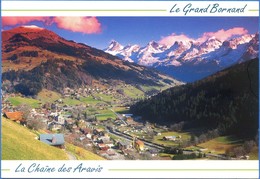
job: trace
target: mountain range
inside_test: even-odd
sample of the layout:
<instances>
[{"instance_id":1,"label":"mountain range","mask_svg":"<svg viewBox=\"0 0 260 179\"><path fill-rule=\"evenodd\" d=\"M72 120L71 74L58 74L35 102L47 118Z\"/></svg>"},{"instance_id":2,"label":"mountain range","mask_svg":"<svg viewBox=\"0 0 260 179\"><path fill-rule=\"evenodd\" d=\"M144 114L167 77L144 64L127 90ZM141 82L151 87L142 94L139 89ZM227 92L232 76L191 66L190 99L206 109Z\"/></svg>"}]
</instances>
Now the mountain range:
<instances>
[{"instance_id":1,"label":"mountain range","mask_svg":"<svg viewBox=\"0 0 260 179\"><path fill-rule=\"evenodd\" d=\"M236 37L228 40L222 41L213 36L210 37L204 41L194 40L183 40L175 41L174 45L167 46L158 42L153 41L149 42L146 46L142 47L138 45L130 45L124 46L113 40L110 44L104 51L113 55L115 55L126 61L155 68L184 82L192 82L203 78L228 67L235 64L258 57L259 51L259 34L257 33L253 35L248 34Z\"/></svg>"},{"instance_id":2,"label":"mountain range","mask_svg":"<svg viewBox=\"0 0 260 179\"><path fill-rule=\"evenodd\" d=\"M96 84L108 86L113 86L115 81L135 86L140 85L146 85L164 87L168 85L170 86L180 84L180 82L155 70L136 64L123 61L119 58L87 45L69 40L63 38L49 30L35 26L22 26L10 30L2 31L2 72L3 86L8 86L16 91L26 95L34 95L44 88L60 92L66 87L74 88L78 88L85 85L94 85Z\"/></svg>"}]
</instances>

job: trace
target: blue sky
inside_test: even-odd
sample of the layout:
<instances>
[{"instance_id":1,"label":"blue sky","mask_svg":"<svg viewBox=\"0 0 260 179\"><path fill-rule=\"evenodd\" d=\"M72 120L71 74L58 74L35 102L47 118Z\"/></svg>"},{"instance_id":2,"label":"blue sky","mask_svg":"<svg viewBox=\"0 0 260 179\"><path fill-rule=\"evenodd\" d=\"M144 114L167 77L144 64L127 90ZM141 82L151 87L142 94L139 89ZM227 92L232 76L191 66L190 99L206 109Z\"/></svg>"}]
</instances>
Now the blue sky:
<instances>
[{"instance_id":1,"label":"blue sky","mask_svg":"<svg viewBox=\"0 0 260 179\"><path fill-rule=\"evenodd\" d=\"M258 17L96 17L97 20L100 26L100 31L91 33L75 32L61 28L55 23L46 24L46 22L40 21L31 21L22 25L35 25L46 28L55 32L61 36L69 40L73 40L79 42L101 49L106 48L111 40L115 40L123 45L132 44L138 44L143 46L152 40L159 41L164 37L174 34L179 35L183 34L190 38L196 39L202 36L206 32L216 32L222 29L227 30L237 27L241 27L247 30L251 34L257 33L259 25ZM4 30L21 25L19 23L15 25L8 25L3 27Z\"/></svg>"}]
</instances>

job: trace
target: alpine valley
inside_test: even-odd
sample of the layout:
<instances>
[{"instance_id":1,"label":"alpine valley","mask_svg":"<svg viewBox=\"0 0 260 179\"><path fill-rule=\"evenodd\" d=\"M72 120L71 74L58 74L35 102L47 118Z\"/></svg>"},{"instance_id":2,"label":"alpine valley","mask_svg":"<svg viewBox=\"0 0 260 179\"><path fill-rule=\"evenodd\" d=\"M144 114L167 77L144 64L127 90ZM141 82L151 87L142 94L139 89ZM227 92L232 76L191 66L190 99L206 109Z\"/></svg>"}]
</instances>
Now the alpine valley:
<instances>
[{"instance_id":1,"label":"alpine valley","mask_svg":"<svg viewBox=\"0 0 260 179\"><path fill-rule=\"evenodd\" d=\"M155 41L149 42L144 48L137 45L123 46L113 40L107 49L100 50L87 45L63 38L52 31L33 25L28 25L2 31L2 120L3 124L2 137L2 156L3 160L59 159L82 160L143 160L218 159L258 159L258 118L259 114L258 87L259 62L258 55L259 37L258 33L238 36L232 39L222 41L212 36L204 40L179 40L167 46Z\"/></svg>"},{"instance_id":2,"label":"alpine valley","mask_svg":"<svg viewBox=\"0 0 260 179\"><path fill-rule=\"evenodd\" d=\"M154 68L184 82L192 82L203 78L237 63L252 59L258 57L259 52L259 34L257 33L253 35L248 34L239 36L228 40L222 41L211 35L207 40L196 40L188 39L175 41L172 45L165 45L161 43L153 41L149 42L146 46L142 47L138 45L131 45L123 46L119 43L113 40L110 44L108 48L104 49L104 51L122 58L123 60Z\"/></svg>"}]
</instances>

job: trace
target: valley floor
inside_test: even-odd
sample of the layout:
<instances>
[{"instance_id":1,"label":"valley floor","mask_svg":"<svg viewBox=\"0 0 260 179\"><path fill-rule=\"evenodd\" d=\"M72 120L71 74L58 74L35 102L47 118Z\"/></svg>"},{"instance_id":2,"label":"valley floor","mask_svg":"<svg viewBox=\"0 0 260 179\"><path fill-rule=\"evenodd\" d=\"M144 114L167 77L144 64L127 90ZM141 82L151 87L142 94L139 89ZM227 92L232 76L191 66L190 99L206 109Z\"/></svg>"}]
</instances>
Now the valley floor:
<instances>
[{"instance_id":1,"label":"valley floor","mask_svg":"<svg viewBox=\"0 0 260 179\"><path fill-rule=\"evenodd\" d=\"M142 116L137 116L133 114L129 114L129 107L123 104L126 98L118 97L116 93L109 93L105 94L97 91L88 96L79 96L70 94L66 96L47 90L44 90L34 99L14 94L9 94L5 96L3 106L5 110L13 111L26 108L21 108L22 104L29 106L29 115L44 121L43 129L34 132L6 118L2 118L3 130L3 154L2 158L5 160L16 159L53 159L76 160L98 160L102 159L117 160L138 160L143 159L147 160L192 159L202 159L206 160L211 159L258 159L257 149L256 145L245 157L244 155L233 157L227 155L227 151L233 148L238 147L243 145L243 141L232 136L227 136L217 137L199 144L186 144L192 140L192 132L179 132L171 130L169 127L156 125L142 120ZM36 139L38 134L43 132L63 134L66 142L65 146L65 150L55 148L42 143ZM132 100L131 96L128 100Z\"/></svg>"}]
</instances>

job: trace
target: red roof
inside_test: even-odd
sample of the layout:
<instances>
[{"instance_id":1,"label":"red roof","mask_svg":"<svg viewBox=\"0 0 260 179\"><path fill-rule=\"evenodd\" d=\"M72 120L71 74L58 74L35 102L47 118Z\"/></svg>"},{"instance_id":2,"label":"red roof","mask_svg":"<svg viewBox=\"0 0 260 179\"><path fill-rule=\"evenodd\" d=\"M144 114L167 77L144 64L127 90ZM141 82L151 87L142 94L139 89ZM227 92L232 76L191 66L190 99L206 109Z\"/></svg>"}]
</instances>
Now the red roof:
<instances>
[{"instance_id":1,"label":"red roof","mask_svg":"<svg viewBox=\"0 0 260 179\"><path fill-rule=\"evenodd\" d=\"M143 146L144 144L142 141L138 140L136 142L139 146Z\"/></svg>"},{"instance_id":2,"label":"red roof","mask_svg":"<svg viewBox=\"0 0 260 179\"><path fill-rule=\"evenodd\" d=\"M23 112L19 111L15 111L17 112L6 112L4 113L7 118L14 121L25 121L25 119L23 117Z\"/></svg>"}]
</instances>

